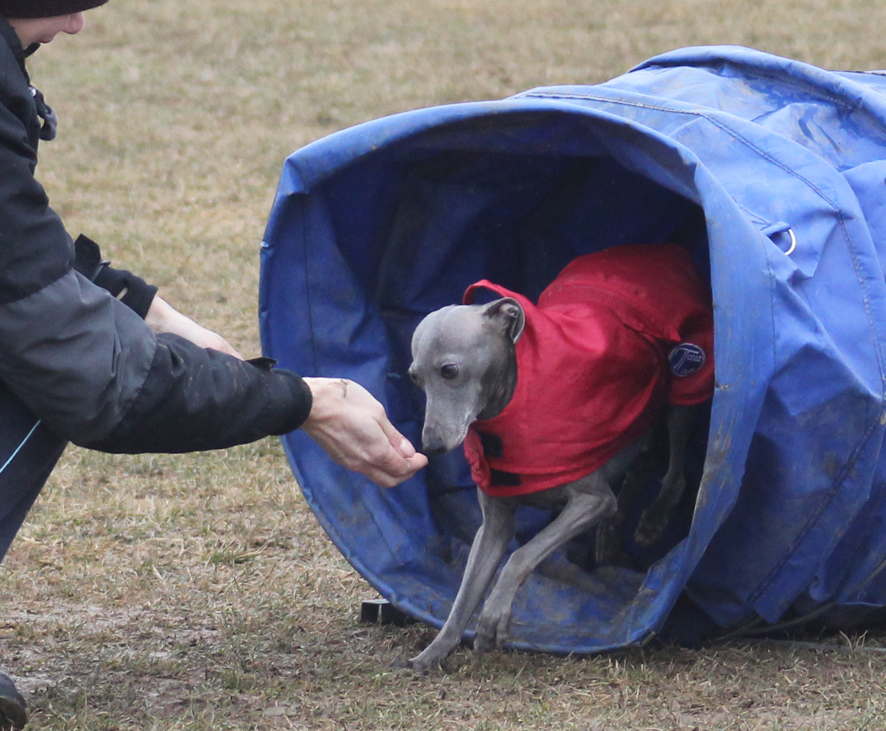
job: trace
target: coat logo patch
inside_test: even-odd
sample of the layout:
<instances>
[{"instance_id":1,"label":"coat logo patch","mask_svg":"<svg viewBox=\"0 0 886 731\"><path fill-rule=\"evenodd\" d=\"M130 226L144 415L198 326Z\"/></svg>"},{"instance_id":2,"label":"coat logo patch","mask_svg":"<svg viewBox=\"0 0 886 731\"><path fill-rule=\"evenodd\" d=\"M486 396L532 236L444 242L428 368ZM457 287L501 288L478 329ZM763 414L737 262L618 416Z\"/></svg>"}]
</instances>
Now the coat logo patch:
<instances>
[{"instance_id":1,"label":"coat logo patch","mask_svg":"<svg viewBox=\"0 0 886 731\"><path fill-rule=\"evenodd\" d=\"M706 355L704 350L700 347L692 343L682 343L674 348L670 353L668 357L669 365L672 373L676 376L682 378L690 376L698 372L706 364Z\"/></svg>"}]
</instances>

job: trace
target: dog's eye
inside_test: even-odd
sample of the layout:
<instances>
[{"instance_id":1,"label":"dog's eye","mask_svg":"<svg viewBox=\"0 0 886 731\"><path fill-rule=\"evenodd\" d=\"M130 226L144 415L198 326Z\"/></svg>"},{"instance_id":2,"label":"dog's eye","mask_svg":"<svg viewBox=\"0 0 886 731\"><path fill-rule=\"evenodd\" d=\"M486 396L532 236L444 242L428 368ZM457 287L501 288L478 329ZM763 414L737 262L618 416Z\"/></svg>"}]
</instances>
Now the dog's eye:
<instances>
[{"instance_id":1,"label":"dog's eye","mask_svg":"<svg viewBox=\"0 0 886 731\"><path fill-rule=\"evenodd\" d=\"M445 379L450 380L456 378L459 372L458 366L454 364L446 364L441 367L440 372L441 377Z\"/></svg>"}]
</instances>

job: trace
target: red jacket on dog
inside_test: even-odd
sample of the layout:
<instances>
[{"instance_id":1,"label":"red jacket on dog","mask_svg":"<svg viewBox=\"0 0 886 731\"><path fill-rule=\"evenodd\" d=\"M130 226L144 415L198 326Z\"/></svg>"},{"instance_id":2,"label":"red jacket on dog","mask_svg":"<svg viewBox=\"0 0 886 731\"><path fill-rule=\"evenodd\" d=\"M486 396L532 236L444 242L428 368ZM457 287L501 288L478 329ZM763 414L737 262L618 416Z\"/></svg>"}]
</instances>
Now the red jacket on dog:
<instances>
[{"instance_id":1,"label":"red jacket on dog","mask_svg":"<svg viewBox=\"0 0 886 731\"><path fill-rule=\"evenodd\" d=\"M468 288L463 301L470 305L480 287L517 300L525 310L526 326L516 345L517 381L512 399L498 417L474 422L464 443L475 483L493 497L521 495L565 484L593 472L650 427L666 403L691 406L711 398L714 384L712 303L709 290L685 249L669 244L619 246L575 258L542 293L537 306L524 297L484 279Z\"/></svg>"}]
</instances>

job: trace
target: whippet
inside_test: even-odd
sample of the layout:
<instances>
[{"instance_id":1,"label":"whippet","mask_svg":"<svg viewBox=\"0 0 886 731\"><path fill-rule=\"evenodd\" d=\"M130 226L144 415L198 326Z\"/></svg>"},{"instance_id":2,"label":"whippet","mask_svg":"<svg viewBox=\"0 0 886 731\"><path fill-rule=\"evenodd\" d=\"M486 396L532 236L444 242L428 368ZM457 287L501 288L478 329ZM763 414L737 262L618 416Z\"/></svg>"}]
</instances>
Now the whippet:
<instances>
[{"instance_id":1,"label":"whippet","mask_svg":"<svg viewBox=\"0 0 886 731\"><path fill-rule=\"evenodd\" d=\"M684 459L694 406L709 399L713 388L713 319L709 292L684 249L666 244L622 246L577 258L542 294L537 306L524 297L484 280L468 289L464 304L446 306L422 319L413 336L410 378L425 392L427 400L422 442L427 455L440 455L463 443L476 482L483 521L473 541L461 585L444 626L430 646L408 663L420 672L440 664L454 649L499 568L513 534L516 508L524 503L558 512L552 522L510 556L485 603L478 621L474 648L483 653L506 640L514 595L532 571L561 545L597 525L596 562L609 561L618 543L626 505L637 498L636 487L616 496L629 469L647 445L652 424L668 402L669 466L656 501L643 512L635 537L639 544L651 544L659 538L685 487ZM475 293L484 288L502 296L487 304L472 304Z\"/></svg>"}]
</instances>

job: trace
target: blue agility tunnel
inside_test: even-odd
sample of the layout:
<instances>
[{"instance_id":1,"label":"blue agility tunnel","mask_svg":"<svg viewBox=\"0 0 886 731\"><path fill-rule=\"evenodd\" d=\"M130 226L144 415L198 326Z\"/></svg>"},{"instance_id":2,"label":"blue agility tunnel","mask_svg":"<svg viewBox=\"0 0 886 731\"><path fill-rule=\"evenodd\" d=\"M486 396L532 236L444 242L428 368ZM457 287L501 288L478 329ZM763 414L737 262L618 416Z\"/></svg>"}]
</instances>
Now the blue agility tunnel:
<instances>
[{"instance_id":1,"label":"blue agility tunnel","mask_svg":"<svg viewBox=\"0 0 886 731\"><path fill-rule=\"evenodd\" d=\"M286 161L263 244L259 319L265 354L305 375L348 377L363 384L384 403L395 425L418 444L424 397L406 378L411 331L428 311L459 301L466 287L483 277L534 298L573 256L621 244L676 241L689 249L712 285L715 313L716 388L708 428L697 438L690 466L698 487L681 506L663 543L645 551L627 541L628 560L615 567L595 567L580 542L566 547L556 559L573 573L574 582L534 575L518 594L511 631L514 648L586 653L641 643L656 635L687 641L814 621L844 626L871 619L886 602L886 460L881 458L886 412L884 398L886 327L886 79L875 74L837 73L740 47L683 49L651 59L628 73L601 85L538 88L501 101L455 104L395 115L339 132L299 150ZM292 469L313 512L345 557L383 596L413 617L441 626L455 596L471 537L480 519L466 461L461 453L434 460L427 470L395 489L385 490L337 466L301 432L283 438ZM535 533L550 516L526 509L515 546Z\"/></svg>"}]
</instances>

